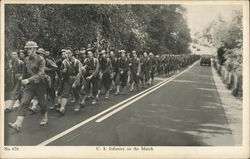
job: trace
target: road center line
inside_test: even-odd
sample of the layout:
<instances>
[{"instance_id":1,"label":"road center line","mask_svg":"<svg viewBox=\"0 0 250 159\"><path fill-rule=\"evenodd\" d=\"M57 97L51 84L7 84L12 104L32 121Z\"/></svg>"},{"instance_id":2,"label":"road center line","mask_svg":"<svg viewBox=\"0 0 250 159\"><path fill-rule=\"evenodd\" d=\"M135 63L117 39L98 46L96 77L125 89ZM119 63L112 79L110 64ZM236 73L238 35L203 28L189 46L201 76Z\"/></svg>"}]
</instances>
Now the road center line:
<instances>
[{"instance_id":1,"label":"road center line","mask_svg":"<svg viewBox=\"0 0 250 159\"><path fill-rule=\"evenodd\" d=\"M196 62L187 69L180 73L167 80L166 80L162 83L156 87L152 89L138 97L134 99L120 107L114 110L103 116L95 121L96 122L101 122L114 114L125 108L138 100L151 93L159 88L164 86L166 84L172 81L179 76L187 71L194 66L197 62Z\"/></svg>"},{"instance_id":2,"label":"road center line","mask_svg":"<svg viewBox=\"0 0 250 159\"><path fill-rule=\"evenodd\" d=\"M48 139L37 145L38 146L43 146L47 145L52 142L58 139L71 132L84 125L93 120L94 120L104 114L122 105L131 100L132 100L148 91L152 90L160 85L173 78L175 78L181 74L185 72L195 65L198 61L196 62L188 68L182 72L178 74L171 78L165 79L167 80L162 81L154 86L151 87L129 98L107 109L85 120L66 130Z\"/></svg>"}]
</instances>

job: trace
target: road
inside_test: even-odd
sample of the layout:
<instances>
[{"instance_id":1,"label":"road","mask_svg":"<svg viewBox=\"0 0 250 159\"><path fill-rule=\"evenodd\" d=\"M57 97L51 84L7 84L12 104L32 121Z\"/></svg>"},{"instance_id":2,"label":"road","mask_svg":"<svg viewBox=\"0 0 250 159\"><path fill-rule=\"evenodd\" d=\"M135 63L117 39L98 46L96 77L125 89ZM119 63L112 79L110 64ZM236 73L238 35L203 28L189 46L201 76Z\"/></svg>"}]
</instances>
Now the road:
<instances>
[{"instance_id":1,"label":"road","mask_svg":"<svg viewBox=\"0 0 250 159\"><path fill-rule=\"evenodd\" d=\"M136 96L136 92L129 94L125 94L118 97L113 96L107 101L102 98L97 106L86 106L78 113L73 112L73 107L68 107L67 114L60 118L55 111L49 112L49 124L43 127L38 126L41 116L39 115L30 115L26 118L22 132L17 133L5 126L5 145L33 145L74 146L94 146L98 145L129 146L139 145L148 146L233 146L234 144L231 131L228 124L212 75L211 67L205 66L201 66L197 62L196 64L175 77L156 81L155 86ZM5 115L5 125L10 121L14 120L16 112L15 111ZM133 98L113 108L111 107L130 97ZM113 109L100 115L95 115L109 108Z\"/></svg>"}]
</instances>

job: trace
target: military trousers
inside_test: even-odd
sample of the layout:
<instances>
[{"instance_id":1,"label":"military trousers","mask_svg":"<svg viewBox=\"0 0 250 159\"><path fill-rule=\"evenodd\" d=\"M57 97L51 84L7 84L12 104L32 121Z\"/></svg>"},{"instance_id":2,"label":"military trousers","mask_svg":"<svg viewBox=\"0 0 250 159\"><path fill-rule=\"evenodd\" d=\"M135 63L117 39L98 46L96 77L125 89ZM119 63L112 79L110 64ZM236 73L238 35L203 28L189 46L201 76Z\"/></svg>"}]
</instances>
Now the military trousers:
<instances>
[{"instance_id":1,"label":"military trousers","mask_svg":"<svg viewBox=\"0 0 250 159\"><path fill-rule=\"evenodd\" d=\"M64 80L63 82L63 86L62 95L60 95L64 98L66 98L70 97L71 93L73 93L73 95L78 103L79 101L80 103L80 85L76 85L76 87L72 88L74 87L72 87L76 77L69 78L71 77L70 75L70 77Z\"/></svg>"},{"instance_id":2,"label":"military trousers","mask_svg":"<svg viewBox=\"0 0 250 159\"><path fill-rule=\"evenodd\" d=\"M103 74L102 77L102 84L107 92L108 89L109 91L112 82L111 75L109 72L107 72Z\"/></svg>"},{"instance_id":3,"label":"military trousers","mask_svg":"<svg viewBox=\"0 0 250 159\"><path fill-rule=\"evenodd\" d=\"M22 96L20 105L17 116L25 116L27 112L30 105L31 100L36 96L39 102L41 113L41 114L45 114L47 111L47 105L45 97L46 91L46 85L42 82L40 83L29 84L24 87L24 91Z\"/></svg>"},{"instance_id":4,"label":"military trousers","mask_svg":"<svg viewBox=\"0 0 250 159\"><path fill-rule=\"evenodd\" d=\"M98 92L99 84L98 85L99 79L99 77L97 76L95 76L90 79L86 79L85 82L85 91L83 91L87 94L91 93L90 92L91 86L92 84L92 92L95 98Z\"/></svg>"}]
</instances>

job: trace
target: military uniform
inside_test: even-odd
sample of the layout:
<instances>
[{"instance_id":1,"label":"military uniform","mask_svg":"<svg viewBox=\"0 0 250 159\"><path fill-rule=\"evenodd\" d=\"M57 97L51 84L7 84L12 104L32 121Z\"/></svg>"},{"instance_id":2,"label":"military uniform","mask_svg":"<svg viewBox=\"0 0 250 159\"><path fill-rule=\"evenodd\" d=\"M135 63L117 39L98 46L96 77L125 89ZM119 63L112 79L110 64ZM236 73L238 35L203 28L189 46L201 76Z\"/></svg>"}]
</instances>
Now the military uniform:
<instances>
[{"instance_id":1,"label":"military uniform","mask_svg":"<svg viewBox=\"0 0 250 159\"><path fill-rule=\"evenodd\" d=\"M50 101L53 106L54 104L54 103L56 96L56 87L57 85L56 76L58 76L56 70L58 69L58 65L57 67L55 60L51 57L49 58L45 57L45 74L49 76L51 81L50 86L49 84L46 91Z\"/></svg>"},{"instance_id":2,"label":"military uniform","mask_svg":"<svg viewBox=\"0 0 250 159\"><path fill-rule=\"evenodd\" d=\"M128 75L129 65L127 57L121 57L117 59L117 67L116 82L117 85L122 85L120 86L125 87L127 84Z\"/></svg>"},{"instance_id":3,"label":"military uniform","mask_svg":"<svg viewBox=\"0 0 250 159\"><path fill-rule=\"evenodd\" d=\"M110 88L112 81L111 77L112 69L112 64L110 58L106 57L101 57L99 63L100 61L100 70L101 78L101 82L105 89L106 93L106 98L108 98L108 94L107 94L110 89Z\"/></svg>"},{"instance_id":4,"label":"military uniform","mask_svg":"<svg viewBox=\"0 0 250 159\"><path fill-rule=\"evenodd\" d=\"M70 95L71 91L71 89L76 100L76 102L80 104L80 82L82 74L81 67L82 69L82 65L81 62L77 59L73 57L72 56L72 60L66 59L63 61L63 65L62 66L64 75L63 76L63 86L62 95L60 95L64 98L68 98ZM72 86L74 83L75 87L73 89Z\"/></svg>"},{"instance_id":5,"label":"military uniform","mask_svg":"<svg viewBox=\"0 0 250 159\"><path fill-rule=\"evenodd\" d=\"M24 66L23 79L28 79L29 83L26 85L25 86L21 101L20 108L18 112L18 116L25 116L28 109L29 105L31 101L35 96L38 98L39 104L41 108L41 113L44 114L47 112L47 105L45 99L45 94L46 90L45 83L45 71L44 73L45 65L45 61L41 56L37 55L36 55L33 57L29 56L25 58Z\"/></svg>"},{"instance_id":6,"label":"military uniform","mask_svg":"<svg viewBox=\"0 0 250 159\"><path fill-rule=\"evenodd\" d=\"M92 84L92 92L95 98L96 98L96 96L98 92L98 84L99 76L98 78L99 66L100 68L98 59L93 57L92 59L89 58L85 59L84 63L83 64L86 70L86 72L84 76L84 77L86 80L86 85L85 90L86 94L89 94L90 92L91 86ZM92 76L91 80L86 78L90 76Z\"/></svg>"},{"instance_id":7,"label":"military uniform","mask_svg":"<svg viewBox=\"0 0 250 159\"><path fill-rule=\"evenodd\" d=\"M141 60L141 77L142 85L145 86L145 85L149 80L151 72L151 67L152 67L150 63L149 57L147 56L148 57L143 57Z\"/></svg>"},{"instance_id":8,"label":"military uniform","mask_svg":"<svg viewBox=\"0 0 250 159\"><path fill-rule=\"evenodd\" d=\"M135 83L138 88L139 82L139 78L141 70L141 63L139 58L137 57L135 58L134 56L132 59L131 57L130 63L131 77L130 81L131 85L133 83Z\"/></svg>"},{"instance_id":9,"label":"military uniform","mask_svg":"<svg viewBox=\"0 0 250 159\"><path fill-rule=\"evenodd\" d=\"M154 76L155 76L155 72L157 67L157 63L155 57L150 57L149 62L150 62L151 70L150 76L151 80L151 84L153 84Z\"/></svg>"},{"instance_id":10,"label":"military uniform","mask_svg":"<svg viewBox=\"0 0 250 159\"><path fill-rule=\"evenodd\" d=\"M19 78L22 78L24 67L24 62L21 60L17 58L18 59L12 59L9 61L9 65L11 73L13 86L14 86L12 91L11 94L10 99L13 100L18 100L16 99L20 98L21 92L21 79Z\"/></svg>"}]
</instances>

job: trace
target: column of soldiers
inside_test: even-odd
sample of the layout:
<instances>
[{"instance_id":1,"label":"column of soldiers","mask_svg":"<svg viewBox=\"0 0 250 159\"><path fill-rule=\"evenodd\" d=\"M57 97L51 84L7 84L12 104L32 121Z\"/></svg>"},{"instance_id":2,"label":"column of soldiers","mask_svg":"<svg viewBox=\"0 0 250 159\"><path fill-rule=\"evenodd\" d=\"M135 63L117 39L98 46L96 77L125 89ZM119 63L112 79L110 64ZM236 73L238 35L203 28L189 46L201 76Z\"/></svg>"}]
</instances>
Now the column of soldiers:
<instances>
[{"instance_id":1,"label":"column of soldiers","mask_svg":"<svg viewBox=\"0 0 250 159\"><path fill-rule=\"evenodd\" d=\"M177 72L191 64L200 58L195 55L180 55L164 54L155 56L152 52L149 53L145 52L140 56L135 50L130 54L124 50L120 50L116 53L113 49L109 51L105 50L98 51L93 49L89 44L87 49L81 48L80 50L74 51L70 48L61 49L60 57L56 59L52 58L51 53L47 50L38 47L37 43L29 40L24 47L27 53L26 58L23 50L19 50L19 57L17 52L12 52L9 67L12 72L14 87L11 96L11 103L6 110L10 111L12 110L16 100L19 100L20 104L15 122L9 124L10 127L20 132L25 115L30 111L35 112L36 107L40 107L41 113L43 116L40 125L46 125L48 122L48 110L56 108L61 115L65 115L66 107L72 98L75 103L75 107L74 111L79 112L81 107L85 105L88 98L92 98L91 104L94 105L97 103L101 90L104 89L105 99L109 99L110 94L113 89L116 96L125 92L129 84L129 91L132 92L148 87L153 84L154 77L164 75L168 76Z\"/></svg>"}]
</instances>

